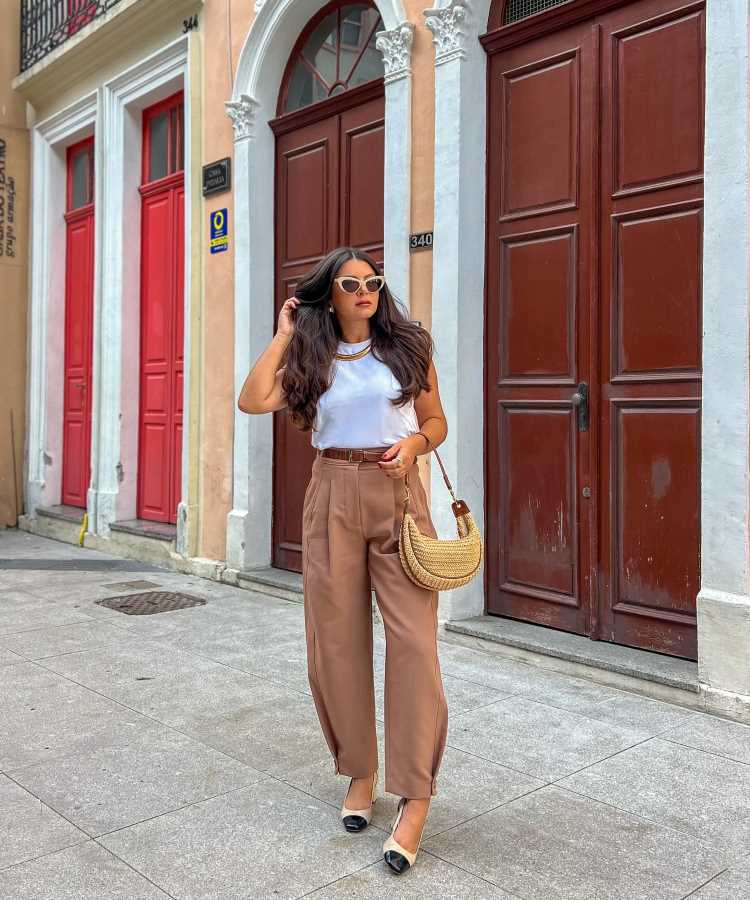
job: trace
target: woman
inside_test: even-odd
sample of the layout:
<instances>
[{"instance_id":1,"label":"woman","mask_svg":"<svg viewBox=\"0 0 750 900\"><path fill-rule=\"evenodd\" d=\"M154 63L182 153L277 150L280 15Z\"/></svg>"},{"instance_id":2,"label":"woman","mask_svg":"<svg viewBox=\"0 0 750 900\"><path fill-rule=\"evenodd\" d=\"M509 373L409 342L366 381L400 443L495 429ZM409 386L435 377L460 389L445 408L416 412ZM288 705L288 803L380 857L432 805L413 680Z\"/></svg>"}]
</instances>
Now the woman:
<instances>
[{"instance_id":1,"label":"woman","mask_svg":"<svg viewBox=\"0 0 750 900\"><path fill-rule=\"evenodd\" d=\"M383 846L385 862L399 875L414 865L443 753L447 732L447 712L436 642L438 592L415 585L403 571L397 547L407 474L412 512L421 531L437 538L415 458L443 442L448 431L439 395L431 335L401 312L374 258L351 246L333 250L298 283L294 296L286 300L279 314L277 332L246 379L237 404L246 413L263 413L287 408L293 423L303 430L312 430L312 445L317 451L302 508L302 559L308 675L317 714L338 773L351 776L341 815L347 831L360 831L368 825L377 791L378 769L373 678L371 591L373 587L385 629L385 789L400 798L390 834Z\"/></svg>"}]
</instances>

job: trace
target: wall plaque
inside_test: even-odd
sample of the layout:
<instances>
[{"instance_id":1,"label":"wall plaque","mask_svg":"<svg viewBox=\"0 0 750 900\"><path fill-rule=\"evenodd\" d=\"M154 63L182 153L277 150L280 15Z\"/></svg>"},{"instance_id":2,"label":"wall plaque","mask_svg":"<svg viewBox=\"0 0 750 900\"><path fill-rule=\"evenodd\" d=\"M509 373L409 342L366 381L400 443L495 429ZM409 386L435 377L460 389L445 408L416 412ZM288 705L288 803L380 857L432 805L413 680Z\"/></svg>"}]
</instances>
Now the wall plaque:
<instances>
[{"instance_id":1,"label":"wall plaque","mask_svg":"<svg viewBox=\"0 0 750 900\"><path fill-rule=\"evenodd\" d=\"M226 191L231 188L231 159L228 157L223 159L204 165L202 170L203 176L203 187L202 192L204 197L210 195Z\"/></svg>"}]
</instances>

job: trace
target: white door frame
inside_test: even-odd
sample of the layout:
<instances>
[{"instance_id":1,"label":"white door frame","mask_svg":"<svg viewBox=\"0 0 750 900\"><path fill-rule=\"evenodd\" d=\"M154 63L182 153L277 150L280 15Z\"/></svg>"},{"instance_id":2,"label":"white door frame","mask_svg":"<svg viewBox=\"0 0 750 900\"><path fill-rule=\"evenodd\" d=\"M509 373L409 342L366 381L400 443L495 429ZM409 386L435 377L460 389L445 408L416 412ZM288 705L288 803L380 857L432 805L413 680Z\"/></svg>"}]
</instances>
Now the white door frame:
<instances>
[{"instance_id":1,"label":"white door frame","mask_svg":"<svg viewBox=\"0 0 750 900\"><path fill-rule=\"evenodd\" d=\"M31 134L32 145L30 298L28 320L29 358L27 376L27 473L25 481L25 511L28 516L35 516L37 508L59 505L61 501L63 458L63 412L65 337L65 283L66 229L64 220L67 192L66 148L93 133L97 141L97 95L94 91L33 127ZM94 421L96 405L94 396L92 400L92 457L95 433ZM100 263L95 257L93 278L95 287ZM95 181L98 177L98 165L95 152ZM95 226L98 195L95 186Z\"/></svg>"},{"instance_id":2,"label":"white door frame","mask_svg":"<svg viewBox=\"0 0 750 900\"><path fill-rule=\"evenodd\" d=\"M97 467L89 497L90 529L101 536L109 536L111 523L135 518L138 465L140 361L140 277L141 203L138 188L141 182L142 110L181 89L185 90L185 156L184 361L183 410L189 411L190 358L191 240L191 116L189 112L190 86L188 60L189 38L181 37L105 83L101 91L101 146L107 149L100 163L100 202L97 212L98 258L103 261L99 290L96 364L94 377L99 393L99 438L96 455ZM177 517L177 545L181 546L185 524L184 508L187 495L191 428L186 421L183 430L181 499Z\"/></svg>"}]
</instances>

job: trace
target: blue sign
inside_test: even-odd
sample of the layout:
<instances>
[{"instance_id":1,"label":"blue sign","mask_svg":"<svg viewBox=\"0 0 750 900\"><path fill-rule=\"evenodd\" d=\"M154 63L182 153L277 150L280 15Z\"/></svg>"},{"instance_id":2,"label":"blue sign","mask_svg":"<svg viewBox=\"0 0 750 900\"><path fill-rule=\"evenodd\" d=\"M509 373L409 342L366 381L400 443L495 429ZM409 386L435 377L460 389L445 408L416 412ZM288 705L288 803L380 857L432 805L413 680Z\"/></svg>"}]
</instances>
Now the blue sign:
<instances>
[{"instance_id":1,"label":"blue sign","mask_svg":"<svg viewBox=\"0 0 750 900\"><path fill-rule=\"evenodd\" d=\"M211 211L210 218L210 253L213 254L228 250L228 221L227 208Z\"/></svg>"}]
</instances>

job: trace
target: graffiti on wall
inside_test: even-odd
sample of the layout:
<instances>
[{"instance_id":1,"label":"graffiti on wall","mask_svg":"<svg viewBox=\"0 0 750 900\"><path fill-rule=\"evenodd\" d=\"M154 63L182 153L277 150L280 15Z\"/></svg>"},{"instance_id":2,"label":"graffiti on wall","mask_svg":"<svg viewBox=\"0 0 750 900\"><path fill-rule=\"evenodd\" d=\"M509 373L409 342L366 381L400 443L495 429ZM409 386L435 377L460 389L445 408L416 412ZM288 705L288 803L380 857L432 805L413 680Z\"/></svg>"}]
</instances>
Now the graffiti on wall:
<instances>
[{"instance_id":1,"label":"graffiti on wall","mask_svg":"<svg viewBox=\"0 0 750 900\"><path fill-rule=\"evenodd\" d=\"M5 139L0 138L0 258L15 258L17 254L16 207L16 178L8 172L7 143Z\"/></svg>"}]
</instances>

